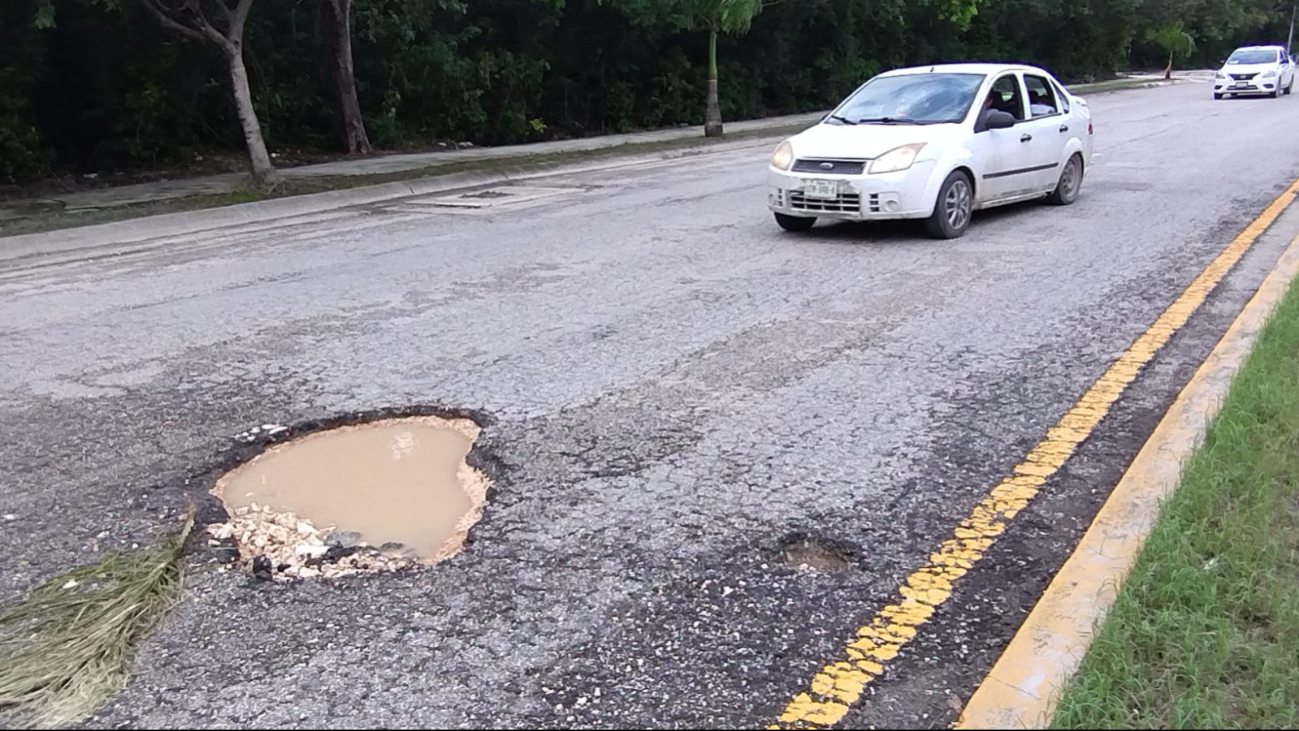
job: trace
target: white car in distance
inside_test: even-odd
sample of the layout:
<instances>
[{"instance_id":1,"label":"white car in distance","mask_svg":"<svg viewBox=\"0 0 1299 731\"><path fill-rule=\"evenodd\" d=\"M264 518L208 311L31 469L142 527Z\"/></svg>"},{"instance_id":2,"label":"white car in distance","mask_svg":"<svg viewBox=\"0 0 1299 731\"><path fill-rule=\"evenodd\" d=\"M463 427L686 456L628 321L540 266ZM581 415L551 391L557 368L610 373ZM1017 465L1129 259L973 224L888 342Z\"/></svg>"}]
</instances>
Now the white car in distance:
<instances>
[{"instance_id":1,"label":"white car in distance","mask_svg":"<svg viewBox=\"0 0 1299 731\"><path fill-rule=\"evenodd\" d=\"M787 231L806 231L820 218L857 221L924 218L929 235L946 240L964 235L976 210L1044 197L1065 206L1077 199L1094 149L1091 114L1085 101L1070 94L1054 76L1037 67L995 64L950 64L894 70L871 78L819 124L779 144L770 161L768 203L779 225Z\"/></svg>"},{"instance_id":2,"label":"white car in distance","mask_svg":"<svg viewBox=\"0 0 1299 731\"><path fill-rule=\"evenodd\" d=\"M1236 49L1215 74L1213 97L1220 100L1227 96L1263 95L1275 98L1292 93L1295 78L1295 67L1286 49L1281 46L1250 46Z\"/></svg>"}]
</instances>

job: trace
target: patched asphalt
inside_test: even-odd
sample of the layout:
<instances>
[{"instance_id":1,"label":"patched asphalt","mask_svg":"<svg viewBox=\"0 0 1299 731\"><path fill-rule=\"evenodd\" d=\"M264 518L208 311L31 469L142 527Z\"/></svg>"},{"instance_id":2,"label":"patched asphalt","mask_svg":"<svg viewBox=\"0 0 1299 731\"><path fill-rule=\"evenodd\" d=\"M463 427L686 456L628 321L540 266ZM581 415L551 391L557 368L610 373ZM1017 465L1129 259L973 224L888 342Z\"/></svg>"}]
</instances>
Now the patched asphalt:
<instances>
[{"instance_id":1,"label":"patched asphalt","mask_svg":"<svg viewBox=\"0 0 1299 731\"><path fill-rule=\"evenodd\" d=\"M528 182L574 190L551 201L457 213L406 204L345 211L279 225L238 227L111 256L0 265L0 491L0 544L7 557L0 594L10 599L54 572L173 524L190 499L220 516L207 491L222 469L247 456L232 436L259 424L311 425L376 410L470 410L487 425L475 452L496 483L466 552L439 566L401 575L277 586L218 571L215 553L195 552L185 602L141 650L132 683L90 726L407 727L750 727L766 725L991 488L1242 227L1299 174L1296 99L1213 103L1203 83L1095 96L1098 156L1079 203L1065 210L1030 204L979 216L969 236L956 242L929 242L911 225L821 227L806 235L781 234L764 209L762 148ZM1155 422L1299 227L1288 213L1141 377L1114 412L878 683L846 725L945 727L1020 621ZM806 574L784 565L783 545L809 535L839 548L851 564L845 571Z\"/></svg>"}]
</instances>

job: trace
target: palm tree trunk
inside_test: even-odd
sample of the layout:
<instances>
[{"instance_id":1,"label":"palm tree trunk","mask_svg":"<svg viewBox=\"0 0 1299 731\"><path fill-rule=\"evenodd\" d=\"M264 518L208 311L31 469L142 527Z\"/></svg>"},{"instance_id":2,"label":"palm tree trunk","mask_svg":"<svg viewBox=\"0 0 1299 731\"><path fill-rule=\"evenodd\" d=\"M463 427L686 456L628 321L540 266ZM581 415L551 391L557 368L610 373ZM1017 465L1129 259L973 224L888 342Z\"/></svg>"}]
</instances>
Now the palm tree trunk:
<instances>
[{"instance_id":1,"label":"palm tree trunk","mask_svg":"<svg viewBox=\"0 0 1299 731\"><path fill-rule=\"evenodd\" d=\"M723 137L723 123L720 111L718 96L718 76L716 54L718 31L714 29L709 29L709 48L707 92L705 126L705 137Z\"/></svg>"}]
</instances>

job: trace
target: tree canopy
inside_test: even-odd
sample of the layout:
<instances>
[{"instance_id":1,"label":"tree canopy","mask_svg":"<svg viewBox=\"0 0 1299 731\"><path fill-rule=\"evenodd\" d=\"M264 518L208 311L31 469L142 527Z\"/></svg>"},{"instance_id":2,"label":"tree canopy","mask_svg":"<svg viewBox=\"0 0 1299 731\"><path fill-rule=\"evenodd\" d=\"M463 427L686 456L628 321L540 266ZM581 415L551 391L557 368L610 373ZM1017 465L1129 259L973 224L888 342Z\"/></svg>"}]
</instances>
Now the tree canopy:
<instances>
[{"instance_id":1,"label":"tree canopy","mask_svg":"<svg viewBox=\"0 0 1299 731\"><path fill-rule=\"evenodd\" d=\"M1127 68L1165 68L1169 53L1161 33L1174 25L1197 42L1185 63L1214 62L1242 42L1284 42L1290 7L1269 0L695 0L352 0L348 29L356 98L364 129L352 118L350 139L341 134L340 98L350 95L340 77L339 28L321 11L325 1L261 0L249 12L241 46L256 116L271 152L328 151L423 148L445 140L495 144L704 122L709 65L708 28L715 27L719 114L729 119L824 109L880 69L949 60L1013 60L1043 65L1067 80L1103 79ZM245 150L245 134L231 96L231 73L223 55L160 24L138 0L5 0L0 3L0 181L47 175L192 163L198 155Z\"/></svg>"}]
</instances>

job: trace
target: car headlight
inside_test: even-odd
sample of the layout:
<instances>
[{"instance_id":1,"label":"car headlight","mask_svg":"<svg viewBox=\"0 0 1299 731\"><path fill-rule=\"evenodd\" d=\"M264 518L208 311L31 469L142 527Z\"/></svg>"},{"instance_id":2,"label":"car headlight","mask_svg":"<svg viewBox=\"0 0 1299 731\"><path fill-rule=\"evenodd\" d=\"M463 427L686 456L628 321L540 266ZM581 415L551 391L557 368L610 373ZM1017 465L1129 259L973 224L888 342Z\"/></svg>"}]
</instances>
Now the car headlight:
<instances>
[{"instance_id":1,"label":"car headlight","mask_svg":"<svg viewBox=\"0 0 1299 731\"><path fill-rule=\"evenodd\" d=\"M1273 69L1267 71L1263 74L1263 78L1273 78L1277 76L1277 70Z\"/></svg>"},{"instance_id":2,"label":"car headlight","mask_svg":"<svg viewBox=\"0 0 1299 731\"><path fill-rule=\"evenodd\" d=\"M917 143L903 146L892 150L877 158L870 165L869 172L873 174L881 174L904 171L912 167L921 150L925 147L925 143Z\"/></svg>"},{"instance_id":3,"label":"car headlight","mask_svg":"<svg viewBox=\"0 0 1299 731\"><path fill-rule=\"evenodd\" d=\"M777 169L787 171L792 167L794 160L794 155L792 146L788 141L784 141L777 146L771 158L771 165Z\"/></svg>"}]
</instances>

